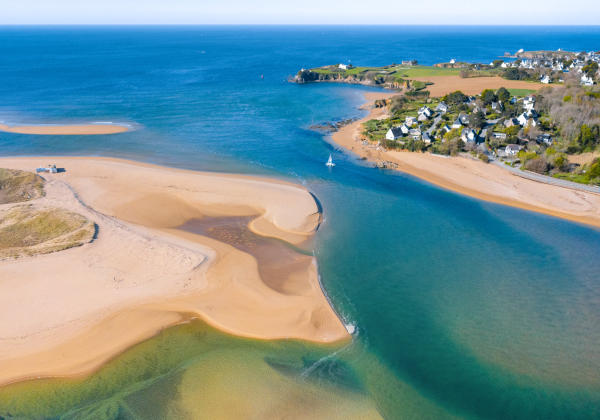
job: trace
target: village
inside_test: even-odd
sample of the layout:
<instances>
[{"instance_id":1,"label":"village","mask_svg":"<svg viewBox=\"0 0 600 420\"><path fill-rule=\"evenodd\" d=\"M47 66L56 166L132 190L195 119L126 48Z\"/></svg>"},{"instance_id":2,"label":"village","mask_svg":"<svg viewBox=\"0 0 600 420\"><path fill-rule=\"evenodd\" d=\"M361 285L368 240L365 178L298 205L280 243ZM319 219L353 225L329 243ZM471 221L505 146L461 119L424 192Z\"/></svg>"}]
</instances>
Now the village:
<instances>
[{"instance_id":1,"label":"village","mask_svg":"<svg viewBox=\"0 0 600 420\"><path fill-rule=\"evenodd\" d=\"M566 89L554 89L550 87L522 96L503 88L496 90L486 89L478 95L468 96L457 91L440 98L412 99L401 95L388 100L386 118L369 120L362 125L359 140L363 146L381 151L398 150L475 158L487 163L493 162L507 168L514 168L589 185L600 185L600 159L592 152L597 151L600 145L597 115L600 111L599 94L583 86L569 85ZM577 106L595 110L590 115L594 116L591 121L582 121L573 127L561 123L555 116L557 103L562 111L577 112ZM576 156L584 152L593 156L588 162L584 162ZM375 164L381 168L391 167L391 162L380 161ZM572 103L572 97L577 97L577 104Z\"/></svg>"}]
</instances>

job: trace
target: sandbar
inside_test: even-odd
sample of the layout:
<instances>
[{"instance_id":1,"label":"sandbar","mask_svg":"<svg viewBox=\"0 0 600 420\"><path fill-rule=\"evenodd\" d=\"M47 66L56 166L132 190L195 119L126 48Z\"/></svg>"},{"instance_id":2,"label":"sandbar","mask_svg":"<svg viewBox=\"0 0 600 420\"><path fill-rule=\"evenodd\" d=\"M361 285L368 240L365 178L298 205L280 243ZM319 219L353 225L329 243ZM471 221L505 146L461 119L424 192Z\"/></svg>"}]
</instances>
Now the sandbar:
<instances>
[{"instance_id":1,"label":"sandbar","mask_svg":"<svg viewBox=\"0 0 600 420\"><path fill-rule=\"evenodd\" d=\"M377 151L374 147L364 146L358 141L360 124L371 119L384 119L389 117L385 108L372 108L368 116L363 119L346 126L331 136L334 142L361 157L365 157L372 161L378 158L398 163L398 170L413 175L444 188L480 199L542 213L594 226L600 226L600 195L588 192L537 182L519 177L494 165L459 157L444 157L423 153L415 153L395 151ZM390 97L395 95L391 92L386 94Z\"/></svg>"},{"instance_id":2,"label":"sandbar","mask_svg":"<svg viewBox=\"0 0 600 420\"><path fill-rule=\"evenodd\" d=\"M0 131L22 134L51 135L95 135L120 133L128 131L128 127L111 124L99 124L77 125L53 126L20 126L10 127L6 125L0 124Z\"/></svg>"},{"instance_id":3,"label":"sandbar","mask_svg":"<svg viewBox=\"0 0 600 420\"><path fill-rule=\"evenodd\" d=\"M264 339L295 338L320 342L330 342L349 338L348 333L321 290L315 258L310 257L287 273L283 269L276 289L262 280L256 257L221 241L178 229L186 223L208 217L247 217L253 233L299 244L310 237L319 226L321 215L314 199L305 188L287 182L256 177L186 171L107 158L44 157L40 158L1 158L0 167L30 171L42 164L51 162L65 168L65 172L46 174L46 197L30 201L31 205L61 207L84 215L98 226L98 236L89 244L54 254L0 262L0 384L36 377L74 375L90 372L129 347L169 326L197 317L225 331L242 336ZM1 212L13 205L1 205Z\"/></svg>"}]
</instances>

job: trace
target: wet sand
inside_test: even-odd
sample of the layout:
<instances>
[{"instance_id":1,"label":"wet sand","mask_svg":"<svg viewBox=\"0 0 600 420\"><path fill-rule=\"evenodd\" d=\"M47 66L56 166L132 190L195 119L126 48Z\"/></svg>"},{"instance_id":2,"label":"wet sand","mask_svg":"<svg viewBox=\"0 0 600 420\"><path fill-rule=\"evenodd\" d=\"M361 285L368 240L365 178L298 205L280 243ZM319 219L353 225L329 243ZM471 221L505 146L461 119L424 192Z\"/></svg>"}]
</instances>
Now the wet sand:
<instances>
[{"instance_id":1,"label":"wet sand","mask_svg":"<svg viewBox=\"0 0 600 420\"><path fill-rule=\"evenodd\" d=\"M319 342L329 342L347 338L347 331L330 306L320 287L315 259L293 252L269 237L297 244L309 239L320 223L321 216L314 198L302 187L282 181L246 176L212 174L166 168L114 159L92 158L43 158L0 158L0 167L30 170L50 160L67 171L55 174L46 174L46 197L32 201L32 205L61 207L84 215L98 225L98 236L93 242L78 248L38 257L0 262L0 383L41 376L74 375L92 371L120 352L170 326L198 316L219 329L238 335L266 339L291 337ZM192 226L202 220L200 232L214 237L182 230L181 225ZM232 217L234 226L218 227L224 220ZM244 235L253 235L246 244Z\"/></svg>"},{"instance_id":2,"label":"wet sand","mask_svg":"<svg viewBox=\"0 0 600 420\"><path fill-rule=\"evenodd\" d=\"M121 133L129 130L124 126L108 124L71 125L59 126L20 126L10 127L6 125L0 124L0 131L23 134L52 135L96 135Z\"/></svg>"}]
</instances>

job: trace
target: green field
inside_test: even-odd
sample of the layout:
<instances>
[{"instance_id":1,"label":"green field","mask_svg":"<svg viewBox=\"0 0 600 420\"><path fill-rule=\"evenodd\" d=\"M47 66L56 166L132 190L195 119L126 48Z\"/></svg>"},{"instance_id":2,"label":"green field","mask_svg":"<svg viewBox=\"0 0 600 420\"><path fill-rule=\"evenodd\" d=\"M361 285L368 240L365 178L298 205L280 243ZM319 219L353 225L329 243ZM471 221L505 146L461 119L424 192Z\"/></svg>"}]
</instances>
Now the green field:
<instances>
[{"instance_id":1,"label":"green field","mask_svg":"<svg viewBox=\"0 0 600 420\"><path fill-rule=\"evenodd\" d=\"M428 66L419 66L409 67L407 66L403 67L401 66L396 68L398 73L407 75L407 77L422 77L445 76L458 76L461 69L448 68Z\"/></svg>"},{"instance_id":2,"label":"green field","mask_svg":"<svg viewBox=\"0 0 600 420\"><path fill-rule=\"evenodd\" d=\"M328 74L337 73L349 75L357 75L368 71L379 72L384 72L388 74L394 74L394 76L406 78L417 77L451 76L458 76L463 69L457 68L449 68L429 66L404 66L398 65L396 66L387 68L358 66L347 70L341 70L337 71L337 67L333 72L328 68L313 68L312 71L319 73ZM491 70L483 70L476 73L487 75L498 71L496 68Z\"/></svg>"},{"instance_id":3,"label":"green field","mask_svg":"<svg viewBox=\"0 0 600 420\"><path fill-rule=\"evenodd\" d=\"M536 90L534 89L507 89L512 96L527 96L532 94L536 92Z\"/></svg>"}]
</instances>

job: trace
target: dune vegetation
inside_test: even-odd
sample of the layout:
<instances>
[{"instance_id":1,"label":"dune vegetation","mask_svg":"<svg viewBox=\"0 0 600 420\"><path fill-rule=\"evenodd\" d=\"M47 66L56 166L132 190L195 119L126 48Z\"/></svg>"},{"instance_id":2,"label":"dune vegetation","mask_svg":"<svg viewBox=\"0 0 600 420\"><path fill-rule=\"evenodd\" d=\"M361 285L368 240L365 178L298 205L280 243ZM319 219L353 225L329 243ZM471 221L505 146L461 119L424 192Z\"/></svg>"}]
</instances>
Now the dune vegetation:
<instances>
[{"instance_id":1,"label":"dune vegetation","mask_svg":"<svg viewBox=\"0 0 600 420\"><path fill-rule=\"evenodd\" d=\"M0 168L0 204L4 204L24 202L36 198L43 196L44 192L43 187L44 179L33 173L16 170Z\"/></svg>"},{"instance_id":2,"label":"dune vegetation","mask_svg":"<svg viewBox=\"0 0 600 420\"><path fill-rule=\"evenodd\" d=\"M53 208L47 208L37 209L31 205L22 205L0 212L0 260L24 257L50 253L79 246L91 241L95 233L95 224L83 216L63 209Z\"/></svg>"}]
</instances>

